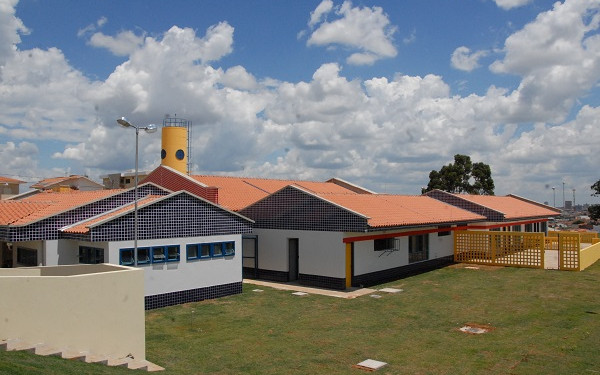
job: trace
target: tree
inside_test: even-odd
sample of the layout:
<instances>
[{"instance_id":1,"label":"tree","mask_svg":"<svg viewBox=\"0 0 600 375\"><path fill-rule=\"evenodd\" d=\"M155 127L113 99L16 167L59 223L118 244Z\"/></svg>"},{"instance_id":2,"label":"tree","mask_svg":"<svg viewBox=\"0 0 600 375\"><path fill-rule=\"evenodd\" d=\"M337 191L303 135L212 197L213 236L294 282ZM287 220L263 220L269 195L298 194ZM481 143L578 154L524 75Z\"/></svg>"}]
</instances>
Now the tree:
<instances>
[{"instance_id":1,"label":"tree","mask_svg":"<svg viewBox=\"0 0 600 375\"><path fill-rule=\"evenodd\" d=\"M427 188L423 189L422 193L435 189L441 190L454 193L463 193L483 195L494 195L494 183L491 174L491 167L483 162L473 163L468 155L455 154L454 158L454 162L444 166L438 171L432 170L429 175L429 182Z\"/></svg>"},{"instance_id":2,"label":"tree","mask_svg":"<svg viewBox=\"0 0 600 375\"><path fill-rule=\"evenodd\" d=\"M590 205L588 208L588 212L591 220L596 221L600 220L600 205L598 204L593 204L595 205Z\"/></svg>"},{"instance_id":3,"label":"tree","mask_svg":"<svg viewBox=\"0 0 600 375\"><path fill-rule=\"evenodd\" d=\"M591 187L592 191L593 191L592 196L599 196L600 194L600 180L596 181Z\"/></svg>"}]
</instances>

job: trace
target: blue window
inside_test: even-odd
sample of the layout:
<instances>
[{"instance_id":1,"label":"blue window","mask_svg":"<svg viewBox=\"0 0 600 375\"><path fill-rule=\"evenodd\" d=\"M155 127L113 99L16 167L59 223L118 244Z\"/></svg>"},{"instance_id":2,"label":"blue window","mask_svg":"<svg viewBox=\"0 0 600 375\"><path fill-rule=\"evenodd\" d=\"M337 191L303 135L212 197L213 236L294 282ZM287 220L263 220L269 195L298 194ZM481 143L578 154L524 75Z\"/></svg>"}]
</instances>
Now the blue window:
<instances>
[{"instance_id":1,"label":"blue window","mask_svg":"<svg viewBox=\"0 0 600 375\"><path fill-rule=\"evenodd\" d=\"M191 259L195 259L199 258L199 245L197 244L188 244L186 247L186 257L188 260Z\"/></svg>"},{"instance_id":2,"label":"blue window","mask_svg":"<svg viewBox=\"0 0 600 375\"><path fill-rule=\"evenodd\" d=\"M231 256L235 254L235 242L231 241L232 242L227 242L223 243L224 247L224 255L227 256Z\"/></svg>"},{"instance_id":3,"label":"blue window","mask_svg":"<svg viewBox=\"0 0 600 375\"><path fill-rule=\"evenodd\" d=\"M212 246L212 256L215 257L220 257L224 255L223 248L223 243L213 243Z\"/></svg>"},{"instance_id":4,"label":"blue window","mask_svg":"<svg viewBox=\"0 0 600 375\"><path fill-rule=\"evenodd\" d=\"M141 247L143 248L138 248L137 259L137 264L147 264L151 263L150 254L150 248L146 247Z\"/></svg>"},{"instance_id":5,"label":"blue window","mask_svg":"<svg viewBox=\"0 0 600 375\"><path fill-rule=\"evenodd\" d=\"M211 257L212 251L212 245L208 243L205 243L200 245L200 258L207 258Z\"/></svg>"},{"instance_id":6,"label":"blue window","mask_svg":"<svg viewBox=\"0 0 600 375\"><path fill-rule=\"evenodd\" d=\"M228 241L224 242L205 243L195 244L189 244L186 246L187 256L188 260L209 258L216 257L232 256L235 255L235 241Z\"/></svg>"},{"instance_id":7,"label":"blue window","mask_svg":"<svg viewBox=\"0 0 600 375\"><path fill-rule=\"evenodd\" d=\"M152 254L152 263L161 263L166 261L165 247L160 246L162 247L153 247L151 248Z\"/></svg>"},{"instance_id":8,"label":"blue window","mask_svg":"<svg viewBox=\"0 0 600 375\"><path fill-rule=\"evenodd\" d=\"M122 265L131 266L135 264L134 248L128 248L126 249L120 249L120 265Z\"/></svg>"},{"instance_id":9,"label":"blue window","mask_svg":"<svg viewBox=\"0 0 600 375\"><path fill-rule=\"evenodd\" d=\"M166 253L168 262L172 262L179 261L180 259L180 249L179 245L168 245L170 246L165 246Z\"/></svg>"}]
</instances>

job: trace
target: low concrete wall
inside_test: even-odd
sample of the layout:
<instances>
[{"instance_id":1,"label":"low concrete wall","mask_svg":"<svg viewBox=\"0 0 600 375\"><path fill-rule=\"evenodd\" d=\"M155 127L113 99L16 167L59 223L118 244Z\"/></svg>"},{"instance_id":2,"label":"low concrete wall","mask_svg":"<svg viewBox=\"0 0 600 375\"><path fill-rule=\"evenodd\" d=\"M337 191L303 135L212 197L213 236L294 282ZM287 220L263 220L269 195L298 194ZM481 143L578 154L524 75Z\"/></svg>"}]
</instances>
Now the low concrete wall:
<instances>
[{"instance_id":1,"label":"low concrete wall","mask_svg":"<svg viewBox=\"0 0 600 375\"><path fill-rule=\"evenodd\" d=\"M600 259L600 243L596 243L580 251L580 270L583 270L593 264Z\"/></svg>"},{"instance_id":2,"label":"low concrete wall","mask_svg":"<svg viewBox=\"0 0 600 375\"><path fill-rule=\"evenodd\" d=\"M0 339L19 339L33 344L42 343L60 349L69 349L120 358L131 354L137 360L145 360L144 274L141 269L105 264L10 269L0 269Z\"/></svg>"}]
</instances>

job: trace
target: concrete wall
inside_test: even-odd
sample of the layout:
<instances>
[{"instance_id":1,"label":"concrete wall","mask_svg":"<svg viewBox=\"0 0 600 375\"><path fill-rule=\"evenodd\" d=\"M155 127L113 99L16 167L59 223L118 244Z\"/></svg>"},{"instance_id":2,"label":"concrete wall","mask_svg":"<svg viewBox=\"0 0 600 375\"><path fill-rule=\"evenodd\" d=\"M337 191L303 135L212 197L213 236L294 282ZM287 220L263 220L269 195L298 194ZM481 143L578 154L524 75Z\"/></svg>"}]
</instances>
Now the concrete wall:
<instances>
[{"instance_id":1,"label":"concrete wall","mask_svg":"<svg viewBox=\"0 0 600 375\"><path fill-rule=\"evenodd\" d=\"M165 245L180 245L180 261L139 265L135 267L144 271L145 286L144 295L146 296L238 282L242 282L242 235L229 235L198 237L164 239L144 240L138 240L138 248ZM188 260L186 258L186 244L222 242L235 240L235 255L231 256ZM105 261L114 264L119 264L120 255L120 249L133 248L133 241L120 241L107 244L108 249L105 253Z\"/></svg>"},{"instance_id":2,"label":"concrete wall","mask_svg":"<svg viewBox=\"0 0 600 375\"><path fill-rule=\"evenodd\" d=\"M107 265L77 265L71 266L10 269L0 269L0 293L2 300L0 307L0 339L20 339L32 343L44 343L55 348L82 351L119 358L132 354L135 359L145 360L144 276L142 270L126 267Z\"/></svg>"},{"instance_id":3,"label":"concrete wall","mask_svg":"<svg viewBox=\"0 0 600 375\"><path fill-rule=\"evenodd\" d=\"M292 230L255 229L252 234L258 235L258 268L285 272L289 272L288 239L293 238L299 238L299 273L341 278L345 277L345 245L343 241L343 233L335 232L304 231Z\"/></svg>"}]
</instances>

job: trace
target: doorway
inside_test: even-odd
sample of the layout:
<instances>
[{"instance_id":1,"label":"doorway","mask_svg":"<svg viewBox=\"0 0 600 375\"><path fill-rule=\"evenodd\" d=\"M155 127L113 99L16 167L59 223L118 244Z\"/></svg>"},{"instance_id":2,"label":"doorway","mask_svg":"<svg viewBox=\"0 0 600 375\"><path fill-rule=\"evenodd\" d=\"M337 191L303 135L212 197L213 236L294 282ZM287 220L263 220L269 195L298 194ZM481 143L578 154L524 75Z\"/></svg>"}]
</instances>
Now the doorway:
<instances>
[{"instance_id":1,"label":"doorway","mask_svg":"<svg viewBox=\"0 0 600 375\"><path fill-rule=\"evenodd\" d=\"M299 271L299 238L288 238L288 250L289 268L288 281L295 281L298 279Z\"/></svg>"}]
</instances>

